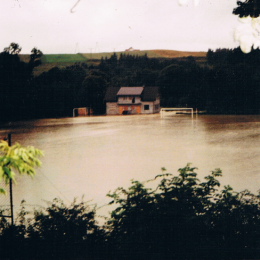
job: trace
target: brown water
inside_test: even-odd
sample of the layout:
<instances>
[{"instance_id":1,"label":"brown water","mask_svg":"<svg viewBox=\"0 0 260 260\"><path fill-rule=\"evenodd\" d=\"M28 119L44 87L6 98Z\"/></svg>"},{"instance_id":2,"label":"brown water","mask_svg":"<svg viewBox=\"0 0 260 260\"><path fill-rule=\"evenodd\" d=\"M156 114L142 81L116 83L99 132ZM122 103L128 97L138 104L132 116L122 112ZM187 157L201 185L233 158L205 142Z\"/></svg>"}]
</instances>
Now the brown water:
<instances>
[{"instance_id":1,"label":"brown water","mask_svg":"<svg viewBox=\"0 0 260 260\"><path fill-rule=\"evenodd\" d=\"M148 180L161 173L161 167L165 167L167 171L176 174L179 167L183 167L189 162L200 169L198 171L200 180L216 168L221 168L224 176L219 180L223 184L229 184L237 191L248 189L255 192L260 188L260 116L217 116L201 115L192 117L185 115L168 116L163 119L158 115L145 115L143 116L110 116L40 120L10 124L2 128L0 132L1 137L10 132L12 133L12 143L18 142L24 145L32 145L44 151L45 156L42 160L43 164L34 179L25 176L17 178L17 184L14 188L14 207L18 210L21 200L25 199L28 205L46 205L43 200L51 200L56 197L60 197L65 202L70 202L76 197L81 198L84 194L84 200L91 200L99 206L106 204L110 200L105 195L120 186L129 187L131 178L143 181ZM100 210L100 214L104 214L110 209L106 207Z\"/></svg>"}]
</instances>

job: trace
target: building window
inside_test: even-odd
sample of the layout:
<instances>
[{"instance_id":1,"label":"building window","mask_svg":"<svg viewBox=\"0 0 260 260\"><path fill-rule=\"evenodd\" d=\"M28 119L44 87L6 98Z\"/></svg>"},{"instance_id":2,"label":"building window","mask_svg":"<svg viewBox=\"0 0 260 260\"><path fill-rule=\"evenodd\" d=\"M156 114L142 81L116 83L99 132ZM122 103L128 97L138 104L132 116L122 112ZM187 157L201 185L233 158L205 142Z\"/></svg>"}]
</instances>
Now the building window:
<instances>
[{"instance_id":1,"label":"building window","mask_svg":"<svg viewBox=\"0 0 260 260\"><path fill-rule=\"evenodd\" d=\"M144 110L149 110L149 105L144 105Z\"/></svg>"},{"instance_id":2,"label":"building window","mask_svg":"<svg viewBox=\"0 0 260 260\"><path fill-rule=\"evenodd\" d=\"M132 98L132 103L135 103L135 97Z\"/></svg>"}]
</instances>

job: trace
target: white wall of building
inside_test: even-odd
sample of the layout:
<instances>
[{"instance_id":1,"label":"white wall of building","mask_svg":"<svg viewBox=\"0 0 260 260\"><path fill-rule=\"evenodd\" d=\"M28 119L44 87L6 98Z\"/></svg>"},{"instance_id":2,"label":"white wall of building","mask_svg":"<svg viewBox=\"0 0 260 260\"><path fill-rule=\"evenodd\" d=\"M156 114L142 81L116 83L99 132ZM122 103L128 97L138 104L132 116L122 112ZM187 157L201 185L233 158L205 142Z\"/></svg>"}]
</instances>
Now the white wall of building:
<instances>
[{"instance_id":1,"label":"white wall of building","mask_svg":"<svg viewBox=\"0 0 260 260\"><path fill-rule=\"evenodd\" d=\"M141 97L136 97L130 96L124 97L120 96L119 98L118 96L118 103L121 104L133 104L133 97L134 99L134 103L141 103Z\"/></svg>"},{"instance_id":2,"label":"white wall of building","mask_svg":"<svg viewBox=\"0 0 260 260\"><path fill-rule=\"evenodd\" d=\"M107 102L106 105L106 114L110 115L114 115L118 114L118 112L117 103L115 102Z\"/></svg>"},{"instance_id":3,"label":"white wall of building","mask_svg":"<svg viewBox=\"0 0 260 260\"><path fill-rule=\"evenodd\" d=\"M145 114L156 113L160 111L160 101L158 97L156 100L157 101L149 102L142 102L141 109L141 114Z\"/></svg>"}]
</instances>

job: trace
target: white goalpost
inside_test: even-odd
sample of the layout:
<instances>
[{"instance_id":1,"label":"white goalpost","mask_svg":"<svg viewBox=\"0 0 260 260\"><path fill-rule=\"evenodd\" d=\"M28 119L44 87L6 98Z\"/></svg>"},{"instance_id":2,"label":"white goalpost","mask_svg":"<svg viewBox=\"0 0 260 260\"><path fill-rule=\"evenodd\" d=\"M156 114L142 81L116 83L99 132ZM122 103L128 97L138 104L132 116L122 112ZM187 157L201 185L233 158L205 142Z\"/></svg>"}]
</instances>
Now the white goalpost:
<instances>
[{"instance_id":1,"label":"white goalpost","mask_svg":"<svg viewBox=\"0 0 260 260\"><path fill-rule=\"evenodd\" d=\"M161 108L160 113L162 118L165 117L166 113L169 112L185 111L190 111L191 116L193 119L193 108Z\"/></svg>"},{"instance_id":2,"label":"white goalpost","mask_svg":"<svg viewBox=\"0 0 260 260\"><path fill-rule=\"evenodd\" d=\"M80 108L74 108L73 111L73 117L82 116L86 116L87 114L87 108L86 107L82 107Z\"/></svg>"}]
</instances>

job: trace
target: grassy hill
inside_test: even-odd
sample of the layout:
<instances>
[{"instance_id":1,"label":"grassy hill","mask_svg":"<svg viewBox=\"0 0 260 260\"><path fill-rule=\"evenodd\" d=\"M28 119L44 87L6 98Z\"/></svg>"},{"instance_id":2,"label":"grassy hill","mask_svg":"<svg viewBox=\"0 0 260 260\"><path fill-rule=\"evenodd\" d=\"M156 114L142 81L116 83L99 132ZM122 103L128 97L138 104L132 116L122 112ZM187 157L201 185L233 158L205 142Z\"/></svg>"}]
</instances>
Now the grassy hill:
<instances>
[{"instance_id":1,"label":"grassy hill","mask_svg":"<svg viewBox=\"0 0 260 260\"><path fill-rule=\"evenodd\" d=\"M82 63L93 64L97 65L103 56L104 59L105 57L110 58L114 52L106 52L104 53L88 53L66 54L49 54L43 55L42 59L42 63L39 67L35 68L34 75L38 75L45 71L47 71L54 67L64 68L65 67L73 64L77 62ZM165 59L182 58L191 56L195 58L198 63L204 63L206 59L206 52L194 52L186 51L164 50L145 50L141 51L132 51L128 52L124 51L120 52L116 52L117 56L119 57L121 53L124 54L143 56L143 55L147 54L148 58L156 58ZM25 62L28 62L30 58L30 55L20 55L20 59Z\"/></svg>"},{"instance_id":2,"label":"grassy hill","mask_svg":"<svg viewBox=\"0 0 260 260\"><path fill-rule=\"evenodd\" d=\"M187 52L171 50L145 50L141 51L132 51L128 52L124 51L120 52L116 52L116 53L118 57L121 53L124 54L128 54L142 56L146 54L147 54L148 58L175 58L192 56L195 57L206 57L207 52ZM111 53L90 53L80 54L84 57L88 59L101 59L101 57L106 58L104 57L110 58L113 53L114 52L109 52Z\"/></svg>"}]
</instances>

